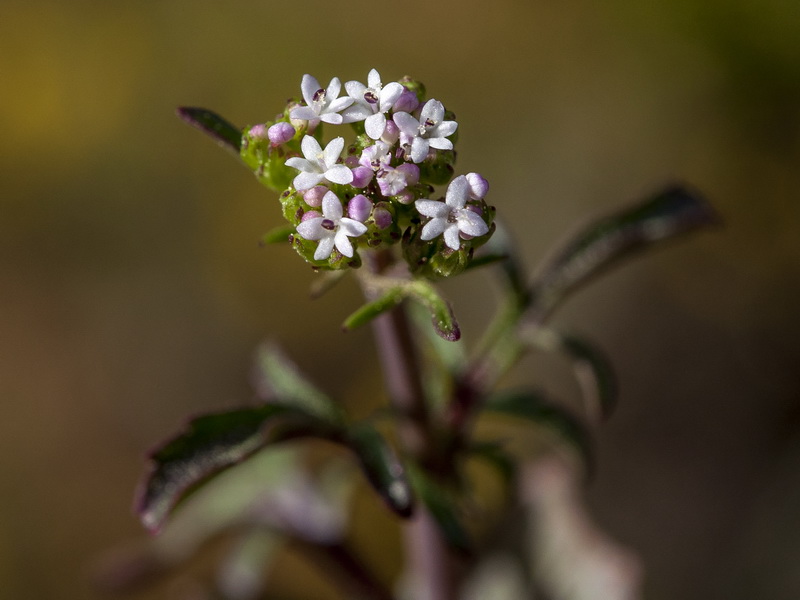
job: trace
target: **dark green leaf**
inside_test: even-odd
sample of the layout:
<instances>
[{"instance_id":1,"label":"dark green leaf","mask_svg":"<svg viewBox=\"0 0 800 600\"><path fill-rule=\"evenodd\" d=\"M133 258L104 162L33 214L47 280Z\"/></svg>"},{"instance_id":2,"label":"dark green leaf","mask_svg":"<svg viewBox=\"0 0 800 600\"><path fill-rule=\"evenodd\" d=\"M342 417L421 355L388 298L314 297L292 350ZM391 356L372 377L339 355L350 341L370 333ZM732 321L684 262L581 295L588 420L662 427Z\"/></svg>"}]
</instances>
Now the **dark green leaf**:
<instances>
[{"instance_id":1,"label":"dark green leaf","mask_svg":"<svg viewBox=\"0 0 800 600\"><path fill-rule=\"evenodd\" d=\"M576 449L584 460L588 471L592 466L592 458L590 437L586 428L576 417L563 407L547 399L541 392L533 390L519 390L499 393L489 398L484 407L485 411L504 414L528 420L552 430Z\"/></svg>"},{"instance_id":2,"label":"dark green leaf","mask_svg":"<svg viewBox=\"0 0 800 600\"><path fill-rule=\"evenodd\" d=\"M257 349L254 373L254 386L260 398L271 403L297 409L334 425L339 425L345 420L342 408L304 377L298 368L281 350L277 345L271 342L265 342Z\"/></svg>"},{"instance_id":3,"label":"dark green leaf","mask_svg":"<svg viewBox=\"0 0 800 600\"><path fill-rule=\"evenodd\" d=\"M168 441L151 454L151 469L142 481L136 507L143 523L150 531L158 531L176 505L213 476L227 468L241 462L268 444L299 436L316 435L327 438L333 435L329 427L312 417L279 405L263 405L258 407L246 408L200 416L190 421L186 430Z\"/></svg>"},{"instance_id":4,"label":"dark green leaf","mask_svg":"<svg viewBox=\"0 0 800 600\"><path fill-rule=\"evenodd\" d=\"M382 296L362 306L346 318L342 326L344 330L348 331L361 326L398 305L403 300L403 288L398 286L390 289Z\"/></svg>"},{"instance_id":5,"label":"dark green leaf","mask_svg":"<svg viewBox=\"0 0 800 600\"><path fill-rule=\"evenodd\" d=\"M218 145L233 152L238 156L240 151L242 136L241 131L230 123L217 114L207 109L191 107L178 107L177 112L178 116L184 121L207 134L216 141Z\"/></svg>"},{"instance_id":6,"label":"dark green leaf","mask_svg":"<svg viewBox=\"0 0 800 600\"><path fill-rule=\"evenodd\" d=\"M349 429L346 435L346 442L359 459L368 480L393 511L403 517L409 517L413 511L413 494L403 465L397 455L379 432L371 426L366 424L359 424Z\"/></svg>"},{"instance_id":7,"label":"dark green leaf","mask_svg":"<svg viewBox=\"0 0 800 600\"><path fill-rule=\"evenodd\" d=\"M408 284L404 289L407 296L421 304L430 312L434 329L440 337L448 341L458 341L460 337L460 329L449 303L443 299L431 284L422 280L417 280Z\"/></svg>"},{"instance_id":8,"label":"dark green leaf","mask_svg":"<svg viewBox=\"0 0 800 600\"><path fill-rule=\"evenodd\" d=\"M460 510L453 492L436 482L419 468L408 468L414 489L438 525L449 545L456 549L467 552L471 549L471 545L469 534L459 518Z\"/></svg>"},{"instance_id":9,"label":"dark green leaf","mask_svg":"<svg viewBox=\"0 0 800 600\"><path fill-rule=\"evenodd\" d=\"M594 275L625 257L652 246L656 243L719 222L718 215L710 205L696 193L680 186L673 186L633 207L591 224L576 236L542 268L531 289L534 310L542 315L547 313L564 299L567 294Z\"/></svg>"},{"instance_id":10,"label":"dark green leaf","mask_svg":"<svg viewBox=\"0 0 800 600\"><path fill-rule=\"evenodd\" d=\"M291 225L284 225L272 229L261 237L260 242L263 245L279 243L289 243L289 235L295 232L296 228Z\"/></svg>"},{"instance_id":11,"label":"dark green leaf","mask_svg":"<svg viewBox=\"0 0 800 600\"><path fill-rule=\"evenodd\" d=\"M562 353L569 359L589 409L600 417L607 418L612 412L617 402L618 392L617 379L609 360L601 350L582 338L548 329L536 328L528 332L524 327L520 332L520 337L523 341L543 350Z\"/></svg>"}]
</instances>

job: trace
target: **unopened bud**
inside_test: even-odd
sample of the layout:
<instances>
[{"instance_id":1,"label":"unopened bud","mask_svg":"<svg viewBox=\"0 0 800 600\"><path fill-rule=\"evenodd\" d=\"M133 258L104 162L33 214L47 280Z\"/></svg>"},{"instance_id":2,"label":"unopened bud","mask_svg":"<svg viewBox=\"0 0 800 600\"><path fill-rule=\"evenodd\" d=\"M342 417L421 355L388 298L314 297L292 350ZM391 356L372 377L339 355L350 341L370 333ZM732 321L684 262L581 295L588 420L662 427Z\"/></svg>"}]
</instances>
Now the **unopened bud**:
<instances>
[{"instance_id":1,"label":"unopened bud","mask_svg":"<svg viewBox=\"0 0 800 600\"><path fill-rule=\"evenodd\" d=\"M381 141L383 141L391 146L398 141L400 134L400 130L396 124L393 120L387 120L383 135L381 137Z\"/></svg>"},{"instance_id":2,"label":"unopened bud","mask_svg":"<svg viewBox=\"0 0 800 600\"><path fill-rule=\"evenodd\" d=\"M306 204L312 207L320 207L322 204L322 199L329 190L326 186L319 185L306 190L303 194L304 200Z\"/></svg>"},{"instance_id":3,"label":"unopened bud","mask_svg":"<svg viewBox=\"0 0 800 600\"><path fill-rule=\"evenodd\" d=\"M380 206L376 206L373 212L372 216L376 226L380 229L385 229L389 227L392 223L392 214L386 209Z\"/></svg>"},{"instance_id":4,"label":"unopened bud","mask_svg":"<svg viewBox=\"0 0 800 600\"><path fill-rule=\"evenodd\" d=\"M322 217L322 214L319 212L314 210L310 210L310 211L305 212L301 218L301 222L303 222L311 219L316 218Z\"/></svg>"},{"instance_id":5,"label":"unopened bud","mask_svg":"<svg viewBox=\"0 0 800 600\"><path fill-rule=\"evenodd\" d=\"M361 194L358 194L349 201L347 208L347 213L350 218L363 223L368 219L372 211L373 205L371 201L365 196Z\"/></svg>"},{"instance_id":6,"label":"unopened bud","mask_svg":"<svg viewBox=\"0 0 800 600\"><path fill-rule=\"evenodd\" d=\"M397 101L393 104L393 110L396 112L404 112L411 113L419 107L419 102L416 93L406 88L401 94Z\"/></svg>"},{"instance_id":7,"label":"unopened bud","mask_svg":"<svg viewBox=\"0 0 800 600\"><path fill-rule=\"evenodd\" d=\"M465 176L469 185L469 197L474 200L480 200L484 198L488 192L489 188L489 185L487 180L477 173L469 173Z\"/></svg>"},{"instance_id":8,"label":"unopened bud","mask_svg":"<svg viewBox=\"0 0 800 600\"><path fill-rule=\"evenodd\" d=\"M355 188L364 188L369 184L373 176L373 171L371 168L363 166L359 166L352 169L353 175L353 180L350 184Z\"/></svg>"},{"instance_id":9,"label":"unopened bud","mask_svg":"<svg viewBox=\"0 0 800 600\"><path fill-rule=\"evenodd\" d=\"M260 140L265 140L268 136L267 129L264 124L258 124L250 128L248 133L252 138Z\"/></svg>"},{"instance_id":10,"label":"unopened bud","mask_svg":"<svg viewBox=\"0 0 800 600\"><path fill-rule=\"evenodd\" d=\"M296 132L295 128L290 124L286 122L277 122L268 129L267 134L271 143L276 146L286 143L293 138Z\"/></svg>"}]
</instances>

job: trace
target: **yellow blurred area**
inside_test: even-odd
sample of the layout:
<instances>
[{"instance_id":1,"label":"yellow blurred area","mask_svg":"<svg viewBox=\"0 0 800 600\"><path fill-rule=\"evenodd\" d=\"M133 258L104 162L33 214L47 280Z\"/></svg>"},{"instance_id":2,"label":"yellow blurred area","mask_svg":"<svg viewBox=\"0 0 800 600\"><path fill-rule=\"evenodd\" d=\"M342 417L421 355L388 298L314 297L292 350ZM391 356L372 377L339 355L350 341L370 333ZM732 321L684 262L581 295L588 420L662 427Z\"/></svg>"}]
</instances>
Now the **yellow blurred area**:
<instances>
[{"instance_id":1,"label":"yellow blurred area","mask_svg":"<svg viewBox=\"0 0 800 600\"><path fill-rule=\"evenodd\" d=\"M558 313L554 325L586 335L607 350L618 370L622 390L619 410L598 434L598 470L587 494L600 526L643 558L647 599L764 598L787 600L800 596L797 561L800 556L800 201L800 7L790 0L645 3L622 0L407 2L293 3L157 0L123 3L2 0L0 4L0 407L0 599L104 598L90 583L94 562L116 543L145 535L129 509L147 450L179 427L186 415L247 402L251 352L263 338L277 338L312 378L361 416L385 400L368 330L342 334L338 325L360 302L356 287L347 281L317 301L306 293L314 275L289 248L257 246L260 235L281 222L276 198L233 159L174 116L176 105L206 106L241 126L271 119L298 90L302 74L363 80L373 66L388 80L411 74L458 116L460 172L480 171L491 183L490 201L512 229L530 266L577 224L615 209L677 179L688 181L707 195L723 216L725 226L642 257L587 287ZM365 493L358 494L354 538L383 576L398 574L397 536L382 506ZM474 342L496 301L488 274L474 273L442 286L461 318L466 342ZM294 584L311 578L318 597L333 597L328 584L295 554L281 557L275 585L288 598L304 598ZM205 555L187 572L133 598L190 598L198 581L210 581ZM509 385L541 381L568 398L575 393L566 373L534 358L510 378ZM481 496L496 504L498 491L489 482Z\"/></svg>"}]
</instances>

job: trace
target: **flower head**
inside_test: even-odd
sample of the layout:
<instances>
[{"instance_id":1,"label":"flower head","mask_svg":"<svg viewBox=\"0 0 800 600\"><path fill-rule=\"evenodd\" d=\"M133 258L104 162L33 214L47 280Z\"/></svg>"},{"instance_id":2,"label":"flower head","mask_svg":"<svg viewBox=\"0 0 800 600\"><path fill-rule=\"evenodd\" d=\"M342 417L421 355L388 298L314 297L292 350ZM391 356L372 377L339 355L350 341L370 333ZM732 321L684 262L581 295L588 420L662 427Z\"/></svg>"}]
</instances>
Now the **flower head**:
<instances>
[{"instance_id":1,"label":"flower head","mask_svg":"<svg viewBox=\"0 0 800 600\"><path fill-rule=\"evenodd\" d=\"M419 213L431 219L423 227L420 238L425 241L431 240L438 236L443 235L445 243L450 249L457 251L460 247L460 235L464 234L471 237L477 237L488 233L489 227L479 214L466 206L470 193L470 186L466 176L462 175L452 179L446 193L445 202L423 199L416 201L415 206Z\"/></svg>"},{"instance_id":2,"label":"flower head","mask_svg":"<svg viewBox=\"0 0 800 600\"><path fill-rule=\"evenodd\" d=\"M434 99L429 99L422 108L419 121L407 112L398 112L393 115L393 119L400 131L400 139L412 161L418 163L425 159L430 149L449 150L453 148L452 142L446 138L454 133L459 125L454 121L444 121L444 107L442 103Z\"/></svg>"},{"instance_id":3,"label":"flower head","mask_svg":"<svg viewBox=\"0 0 800 600\"><path fill-rule=\"evenodd\" d=\"M334 248L343 255L349 258L353 257L354 250L349 238L360 236L367 231L366 225L348 217L343 217L343 207L341 202L333 191L328 191L322 199L322 216L317 216L301 222L297 227L298 235L307 240L320 241L313 256L315 260L323 260L329 258Z\"/></svg>"},{"instance_id":4,"label":"flower head","mask_svg":"<svg viewBox=\"0 0 800 600\"><path fill-rule=\"evenodd\" d=\"M293 184L296 190L301 191L312 188L326 179L330 182L340 184L350 184L353 180L353 172L344 165L337 163L344 146L344 139L340 137L334 138L323 150L318 142L314 137L305 135L301 143L301 149L305 158L295 157L290 158L285 161L286 165L302 172L293 179Z\"/></svg>"},{"instance_id":5,"label":"flower head","mask_svg":"<svg viewBox=\"0 0 800 600\"><path fill-rule=\"evenodd\" d=\"M341 88L341 83L337 76L333 78L326 89L321 87L318 81L313 76L305 74L301 83L301 92L306 105L294 108L290 114L290 118L315 122L321 121L333 124L340 124L344 121L340 112L351 105L355 100L350 97L338 98Z\"/></svg>"},{"instance_id":6,"label":"flower head","mask_svg":"<svg viewBox=\"0 0 800 600\"><path fill-rule=\"evenodd\" d=\"M365 131L372 139L379 140L383 134L387 123L385 114L392 108L405 89L399 82L393 82L383 86L378 70L373 69L368 73L368 86L356 81L350 81L345 84L345 88L349 96L354 100L354 104L344 112L344 122L364 121Z\"/></svg>"}]
</instances>

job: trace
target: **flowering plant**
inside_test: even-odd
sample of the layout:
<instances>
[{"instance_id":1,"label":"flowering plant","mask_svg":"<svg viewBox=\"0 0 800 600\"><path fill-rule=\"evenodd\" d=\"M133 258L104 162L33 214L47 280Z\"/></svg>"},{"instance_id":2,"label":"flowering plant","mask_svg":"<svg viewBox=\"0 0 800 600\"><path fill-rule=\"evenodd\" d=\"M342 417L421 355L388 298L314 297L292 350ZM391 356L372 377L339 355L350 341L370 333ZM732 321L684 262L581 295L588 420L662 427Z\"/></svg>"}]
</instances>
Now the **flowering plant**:
<instances>
[{"instance_id":1,"label":"flowering plant","mask_svg":"<svg viewBox=\"0 0 800 600\"><path fill-rule=\"evenodd\" d=\"M716 214L702 198L684 186L670 186L637 204L580 229L529 278L493 206L486 203L490 184L478 172L455 174L458 123L440 100L427 97L424 85L409 78L384 84L377 70L371 70L366 82L342 82L334 77L325 88L310 74L301 78L301 99L291 100L275 120L239 129L207 109L180 108L179 115L237 154L263 184L280 194L281 213L288 224L265 235L265 242L288 242L324 281L317 293L347 273L355 274L367 301L343 321L346 330L371 322L384 372L390 411L381 418L357 420L302 375L297 367L272 343L259 348L254 385L258 401L252 405L193 418L186 429L155 449L138 495L137 509L147 529L159 532L181 504L194 495L155 544L158 556L183 556L203 540L224 530L245 536L233 557L224 563L217 586L224 598L262 598L266 567L279 541L296 543L350 593L362 598L528 598L532 578L554 598L623 597L619 589L590 596L565 593L565 578L578 577L586 528L577 528L573 544L538 534L510 536L515 553L533 552L534 559L513 563L520 582L515 591L479 593L474 576L497 550L498 531L519 529L517 513L505 511L480 519L466 519L474 488L465 465L483 460L503 478L508 507L521 507L537 522L557 519L548 490L559 487L550 476L530 469L556 450L573 458L559 473L587 472L591 463L591 432L612 410L617 394L612 370L601 352L586 341L547 326L550 315L575 288L620 259L662 241L716 222ZM400 519L404 520L406 555L404 593L373 573L346 542L350 478L346 467L351 461L360 466L368 483ZM434 281L489 265L497 269L504 300L475 348L464 349L454 311L438 290ZM556 352L574 365L585 398L581 415L536 388L501 390L502 377L529 352ZM479 438L474 424L494 414L510 416L530 425L529 435L539 441L533 454L517 455L501 438ZM277 450L296 438L325 440L344 448L311 476L298 451L288 457ZM558 540L558 555L570 565L559 571L541 563ZM225 512L197 490L228 498ZM575 506L559 494L558 506ZM635 577L620 585L635 588Z\"/></svg>"}]
</instances>

